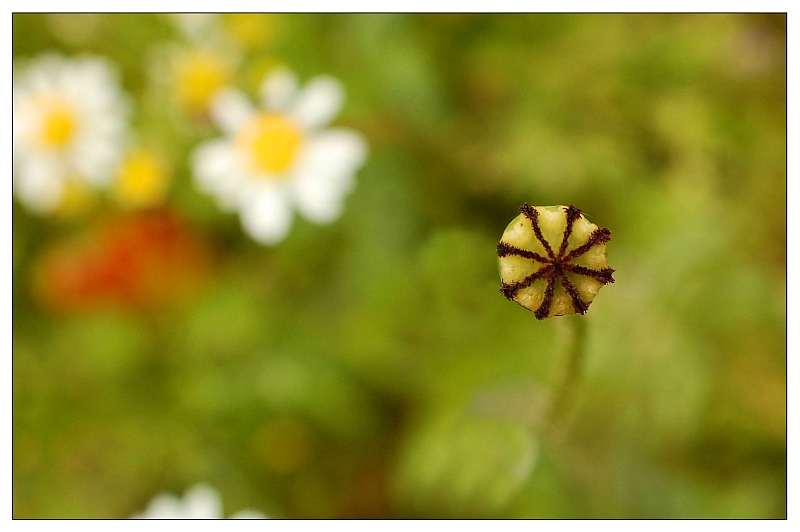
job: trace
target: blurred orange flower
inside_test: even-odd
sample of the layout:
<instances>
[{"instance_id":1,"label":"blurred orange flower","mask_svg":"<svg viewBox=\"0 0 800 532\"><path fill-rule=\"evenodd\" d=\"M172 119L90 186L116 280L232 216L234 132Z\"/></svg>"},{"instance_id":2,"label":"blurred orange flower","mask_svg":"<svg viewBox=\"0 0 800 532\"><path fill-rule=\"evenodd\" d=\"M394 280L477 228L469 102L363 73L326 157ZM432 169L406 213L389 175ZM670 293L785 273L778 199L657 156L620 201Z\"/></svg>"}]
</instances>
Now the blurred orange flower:
<instances>
[{"instance_id":1,"label":"blurred orange flower","mask_svg":"<svg viewBox=\"0 0 800 532\"><path fill-rule=\"evenodd\" d=\"M77 310L107 306L121 306L127 308L150 308L179 300L200 287L208 271L208 251L189 230L175 213L167 211L154 211L115 219L87 235L80 241L59 242L46 250L40 258L34 277L34 290L46 305L58 310Z\"/></svg>"}]
</instances>

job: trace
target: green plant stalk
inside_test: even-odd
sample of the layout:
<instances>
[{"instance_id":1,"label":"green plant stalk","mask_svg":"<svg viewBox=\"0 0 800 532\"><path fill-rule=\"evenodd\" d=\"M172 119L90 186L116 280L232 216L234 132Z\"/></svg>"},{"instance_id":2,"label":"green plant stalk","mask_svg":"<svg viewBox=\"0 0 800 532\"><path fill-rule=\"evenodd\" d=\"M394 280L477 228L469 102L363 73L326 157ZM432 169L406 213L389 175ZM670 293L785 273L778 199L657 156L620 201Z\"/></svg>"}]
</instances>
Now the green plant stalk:
<instances>
[{"instance_id":1,"label":"green plant stalk","mask_svg":"<svg viewBox=\"0 0 800 532\"><path fill-rule=\"evenodd\" d=\"M585 354L586 334L586 318L580 314L562 318L567 326L565 359L561 370L553 389L547 425L551 427L561 422L574 399L576 386L579 380Z\"/></svg>"}]
</instances>

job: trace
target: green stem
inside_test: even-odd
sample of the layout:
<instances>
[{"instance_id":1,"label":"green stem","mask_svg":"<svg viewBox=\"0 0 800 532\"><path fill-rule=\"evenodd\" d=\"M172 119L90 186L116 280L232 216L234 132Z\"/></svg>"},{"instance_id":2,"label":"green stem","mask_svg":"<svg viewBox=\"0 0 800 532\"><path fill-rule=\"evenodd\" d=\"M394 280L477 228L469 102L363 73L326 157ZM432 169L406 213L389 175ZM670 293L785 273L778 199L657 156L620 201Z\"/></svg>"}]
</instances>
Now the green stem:
<instances>
[{"instance_id":1,"label":"green stem","mask_svg":"<svg viewBox=\"0 0 800 532\"><path fill-rule=\"evenodd\" d=\"M579 378L585 353L586 329L586 318L581 315L571 315L563 319L567 326L567 352L562 371L553 389L551 406L549 414L548 425L552 426L562 420L575 394L575 386Z\"/></svg>"}]
</instances>

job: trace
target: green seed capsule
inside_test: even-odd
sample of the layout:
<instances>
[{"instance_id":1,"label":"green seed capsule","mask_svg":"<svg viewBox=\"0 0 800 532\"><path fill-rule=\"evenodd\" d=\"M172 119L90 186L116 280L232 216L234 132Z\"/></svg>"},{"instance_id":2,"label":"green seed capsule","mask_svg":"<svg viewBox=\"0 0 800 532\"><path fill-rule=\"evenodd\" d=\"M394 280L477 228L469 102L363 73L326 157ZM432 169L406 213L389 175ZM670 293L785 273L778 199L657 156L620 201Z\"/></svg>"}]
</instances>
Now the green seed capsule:
<instances>
[{"instance_id":1,"label":"green seed capsule","mask_svg":"<svg viewBox=\"0 0 800 532\"><path fill-rule=\"evenodd\" d=\"M584 314L602 286L614 282L612 275L614 270L608 267L605 244L610 240L611 232L607 229L602 229L585 219L581 211L573 206L532 207L526 203L520 209L521 214L508 225L497 247L501 284L501 293L507 298L534 312L537 319L576 313Z\"/></svg>"}]
</instances>

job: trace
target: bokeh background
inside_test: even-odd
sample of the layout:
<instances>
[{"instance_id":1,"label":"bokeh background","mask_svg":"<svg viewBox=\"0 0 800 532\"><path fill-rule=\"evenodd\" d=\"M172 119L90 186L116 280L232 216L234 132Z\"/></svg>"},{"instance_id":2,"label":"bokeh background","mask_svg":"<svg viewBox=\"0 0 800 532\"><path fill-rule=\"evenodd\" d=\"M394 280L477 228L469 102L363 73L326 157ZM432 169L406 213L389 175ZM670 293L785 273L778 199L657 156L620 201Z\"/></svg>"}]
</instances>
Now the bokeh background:
<instances>
[{"instance_id":1,"label":"bokeh background","mask_svg":"<svg viewBox=\"0 0 800 532\"><path fill-rule=\"evenodd\" d=\"M104 56L116 65L132 105L131 123L139 143L155 153L168 180L160 199L146 208L125 208L106 193L85 194L50 216L38 216L13 200L13 509L15 517L127 517L141 511L154 495L205 482L220 490L227 515L247 506L273 517L785 517L786 509L786 16L777 15L219 15L215 20L232 44L229 82L254 95L262 76L276 65L288 65L303 79L331 73L347 87L346 103L335 124L361 131L371 148L339 220L318 226L298 217L285 242L267 248L246 237L235 214L224 213L193 185L188 156L198 143L217 134L163 75L170 47L195 47L170 15L13 15L14 60L32 60L44 51ZM617 283L604 287L586 315L536 321L533 314L500 296L494 245L523 202L539 205L575 204L614 236L607 249ZM543 415L564 364L574 319L586 320L586 349L565 410L554 420Z\"/></svg>"}]
</instances>

